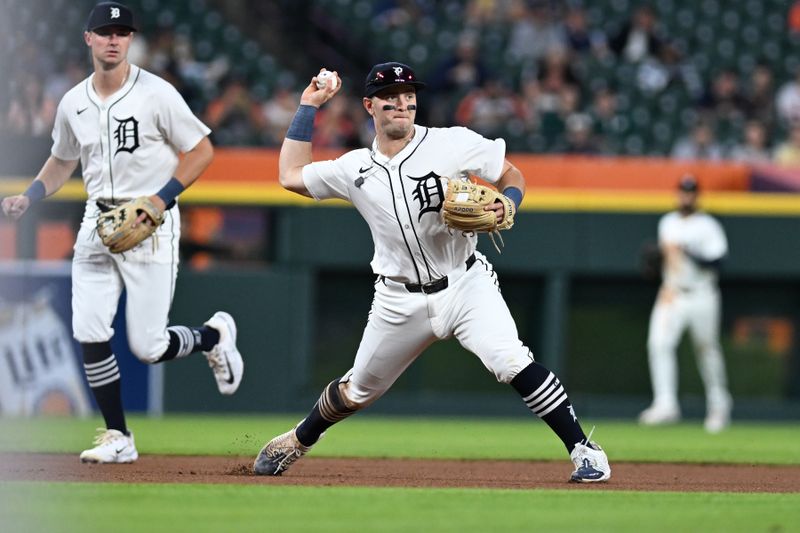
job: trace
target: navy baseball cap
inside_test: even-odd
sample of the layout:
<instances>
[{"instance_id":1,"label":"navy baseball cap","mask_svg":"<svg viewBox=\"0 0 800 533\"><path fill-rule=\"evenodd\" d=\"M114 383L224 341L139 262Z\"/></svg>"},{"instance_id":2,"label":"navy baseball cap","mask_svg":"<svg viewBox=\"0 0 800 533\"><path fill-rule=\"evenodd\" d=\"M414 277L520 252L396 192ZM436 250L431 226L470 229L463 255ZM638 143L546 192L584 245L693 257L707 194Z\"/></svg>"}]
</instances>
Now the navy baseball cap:
<instances>
[{"instance_id":1,"label":"navy baseball cap","mask_svg":"<svg viewBox=\"0 0 800 533\"><path fill-rule=\"evenodd\" d=\"M138 31L132 11L125 5L115 2L103 2L96 4L89 15L86 27L87 31L94 31L101 28L109 26L118 26L127 28L133 31Z\"/></svg>"},{"instance_id":2,"label":"navy baseball cap","mask_svg":"<svg viewBox=\"0 0 800 533\"><path fill-rule=\"evenodd\" d=\"M418 80L416 75L410 67L404 64L396 62L380 63L373 66L368 75L365 82L365 89L364 93L365 97L371 97L380 91L388 87L404 84L411 85L417 90L425 89L426 84Z\"/></svg>"},{"instance_id":3,"label":"navy baseball cap","mask_svg":"<svg viewBox=\"0 0 800 533\"><path fill-rule=\"evenodd\" d=\"M690 174L685 174L681 179L678 186L679 190L687 192L698 192L699 186L696 177Z\"/></svg>"}]
</instances>

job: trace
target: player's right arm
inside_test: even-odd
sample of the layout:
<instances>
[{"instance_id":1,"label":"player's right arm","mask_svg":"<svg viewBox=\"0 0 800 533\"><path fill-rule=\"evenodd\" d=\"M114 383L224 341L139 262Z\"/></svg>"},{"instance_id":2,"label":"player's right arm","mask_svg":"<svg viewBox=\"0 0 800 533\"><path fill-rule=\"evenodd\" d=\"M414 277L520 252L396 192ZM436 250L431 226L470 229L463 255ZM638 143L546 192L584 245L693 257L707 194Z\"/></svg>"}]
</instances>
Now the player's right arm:
<instances>
[{"instance_id":1,"label":"player's right arm","mask_svg":"<svg viewBox=\"0 0 800 533\"><path fill-rule=\"evenodd\" d=\"M341 80L332 88L329 84L322 89L318 88L316 84L316 75L302 93L300 106L290 126L282 145L279 158L279 182L285 189L308 197L312 196L306 187L302 177L303 167L312 162L312 152L311 137L314 119L317 109L336 94L342 88ZM334 70L334 75L338 75Z\"/></svg>"},{"instance_id":2,"label":"player's right arm","mask_svg":"<svg viewBox=\"0 0 800 533\"><path fill-rule=\"evenodd\" d=\"M22 194L7 197L2 200L2 208L5 215L15 220L19 219L27 210L33 202L40 200L55 193L65 184L77 167L79 160L64 160L51 155L47 160L29 188Z\"/></svg>"}]
</instances>

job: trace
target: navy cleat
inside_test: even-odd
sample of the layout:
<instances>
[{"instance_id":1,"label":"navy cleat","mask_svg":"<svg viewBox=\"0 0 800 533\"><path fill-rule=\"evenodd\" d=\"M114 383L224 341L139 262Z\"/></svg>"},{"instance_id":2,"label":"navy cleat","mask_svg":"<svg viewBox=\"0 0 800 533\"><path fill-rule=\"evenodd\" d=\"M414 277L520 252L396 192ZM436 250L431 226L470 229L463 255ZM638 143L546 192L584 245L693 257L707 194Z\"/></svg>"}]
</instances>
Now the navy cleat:
<instances>
[{"instance_id":1,"label":"navy cleat","mask_svg":"<svg viewBox=\"0 0 800 533\"><path fill-rule=\"evenodd\" d=\"M570 455L572 461L576 468L570 478L569 482L586 483L605 482L611 478L611 469L606 454L599 445L592 441L588 441L589 444L577 443Z\"/></svg>"}]
</instances>

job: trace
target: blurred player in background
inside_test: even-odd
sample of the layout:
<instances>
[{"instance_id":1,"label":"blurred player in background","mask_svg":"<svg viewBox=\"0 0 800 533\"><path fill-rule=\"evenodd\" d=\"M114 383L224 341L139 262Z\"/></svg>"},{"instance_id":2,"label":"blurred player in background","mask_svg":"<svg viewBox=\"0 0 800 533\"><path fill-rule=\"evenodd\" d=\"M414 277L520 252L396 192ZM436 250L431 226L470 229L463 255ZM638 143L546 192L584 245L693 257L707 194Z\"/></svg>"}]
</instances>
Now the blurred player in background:
<instances>
[{"instance_id":1,"label":"blurred player in background","mask_svg":"<svg viewBox=\"0 0 800 533\"><path fill-rule=\"evenodd\" d=\"M204 351L221 394L232 394L239 386L244 366L236 345L236 326L229 313L217 312L202 327L167 326L177 274L180 216L176 201L178 195L198 178L212 161L213 149L208 137L210 130L194 116L174 87L158 77L129 63L126 55L137 28L131 10L115 1L97 4L89 15L84 39L92 54L94 73L72 89L61 99L56 116L51 154L31 186L22 194L2 199L3 213L18 220L32 204L56 192L67 182L80 161L84 185L89 197L74 249L72 276L73 336L81 343L86 377L105 421L92 447L80 453L81 461L96 463L129 463L139 458L132 433L127 428L121 397L120 374L111 346L112 324L122 290L126 290L126 323L130 350L144 363L155 364ZM97 237L96 220L101 211L143 195L165 213L165 220L154 235L125 253L111 253ZM179 162L178 152L185 154Z\"/></svg>"},{"instance_id":2,"label":"blurred player in background","mask_svg":"<svg viewBox=\"0 0 800 533\"><path fill-rule=\"evenodd\" d=\"M639 421L645 425L659 425L677 422L681 417L678 395L677 347L684 331L688 329L692 339L699 369L705 388L707 407L705 429L711 433L717 433L729 426L732 401L727 385L725 364L719 341L720 315L720 296L718 286L718 268L728 249L725 233L719 222L709 215L697 210L698 182L694 176L686 175L681 179L678 189L678 209L663 216L658 225L658 240L663 259L662 282L650 319L648 344L649 364L654 397L652 405L640 414Z\"/></svg>"}]
</instances>

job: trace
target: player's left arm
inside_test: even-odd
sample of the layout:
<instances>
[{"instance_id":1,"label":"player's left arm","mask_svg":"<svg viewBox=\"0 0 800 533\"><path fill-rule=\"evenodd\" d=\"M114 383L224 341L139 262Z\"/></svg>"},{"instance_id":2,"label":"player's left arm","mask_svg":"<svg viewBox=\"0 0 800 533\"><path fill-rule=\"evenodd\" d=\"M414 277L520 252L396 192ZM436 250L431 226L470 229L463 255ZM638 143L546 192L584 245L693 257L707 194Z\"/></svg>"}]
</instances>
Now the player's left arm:
<instances>
[{"instance_id":1,"label":"player's left arm","mask_svg":"<svg viewBox=\"0 0 800 533\"><path fill-rule=\"evenodd\" d=\"M707 223L703 228L702 239L698 250L690 246L683 247L682 251L687 257L701 268L714 269L719 270L728 250L727 240L723 228L716 220L709 218Z\"/></svg>"},{"instance_id":2,"label":"player's left arm","mask_svg":"<svg viewBox=\"0 0 800 533\"><path fill-rule=\"evenodd\" d=\"M193 148L184 153L175 171L174 176L158 193L150 196L150 200L163 211L171 207L176 196L195 182L211 163L214 153L213 146L207 136L201 139Z\"/></svg>"},{"instance_id":3,"label":"player's left arm","mask_svg":"<svg viewBox=\"0 0 800 533\"><path fill-rule=\"evenodd\" d=\"M524 196L526 183L521 171L505 158L500 177L496 183L497 189L510 199L514 205L515 211L518 210ZM485 210L494 210L499 224L506 216L503 202L496 202L490 206L486 206Z\"/></svg>"}]
</instances>

